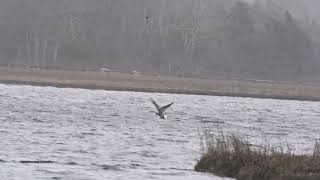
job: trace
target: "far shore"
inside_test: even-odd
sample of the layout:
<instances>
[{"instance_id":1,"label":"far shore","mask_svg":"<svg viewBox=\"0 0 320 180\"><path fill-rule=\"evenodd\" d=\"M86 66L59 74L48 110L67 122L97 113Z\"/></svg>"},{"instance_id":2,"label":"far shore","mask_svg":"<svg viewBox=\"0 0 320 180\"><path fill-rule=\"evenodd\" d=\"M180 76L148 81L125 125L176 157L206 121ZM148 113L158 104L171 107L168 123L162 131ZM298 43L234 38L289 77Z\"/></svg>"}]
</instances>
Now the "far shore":
<instances>
[{"instance_id":1,"label":"far shore","mask_svg":"<svg viewBox=\"0 0 320 180\"><path fill-rule=\"evenodd\" d=\"M282 99L295 100L318 101L320 100L320 86L315 85L273 82L234 80L212 79L203 79L153 75L131 74L112 72L80 71L71 71L47 69L37 69L15 68L0 67L0 83L7 84L18 84L23 85L46 86L78 88L124 91L151 92L185 94L204 95L223 96L244 97L263 98Z\"/></svg>"}]
</instances>

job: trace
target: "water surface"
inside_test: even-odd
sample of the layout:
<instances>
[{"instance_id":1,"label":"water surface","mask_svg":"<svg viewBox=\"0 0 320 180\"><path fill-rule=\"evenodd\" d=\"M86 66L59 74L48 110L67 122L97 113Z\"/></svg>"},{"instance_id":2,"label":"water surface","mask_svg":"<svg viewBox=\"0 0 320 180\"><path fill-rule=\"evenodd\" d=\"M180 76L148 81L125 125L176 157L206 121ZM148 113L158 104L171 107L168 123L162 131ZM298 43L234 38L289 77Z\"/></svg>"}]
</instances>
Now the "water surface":
<instances>
[{"instance_id":1,"label":"water surface","mask_svg":"<svg viewBox=\"0 0 320 180\"><path fill-rule=\"evenodd\" d=\"M320 138L319 103L314 102L276 100L245 98L223 97L150 93L124 92L62 88L24 86L10 85L0 85L0 138L0 179L49 179L100 180L109 179L113 180L132 179L180 179L219 180L224 179L208 174L194 172L193 168L200 156L201 148L201 134L203 129L219 127L228 132L235 132L247 136L250 141L260 143L267 140L275 143L283 141L294 144L295 151L303 153L311 153L315 139ZM150 103L149 98L154 98L161 104L176 102L167 112L168 120L159 119L153 112L155 107Z\"/></svg>"}]
</instances>

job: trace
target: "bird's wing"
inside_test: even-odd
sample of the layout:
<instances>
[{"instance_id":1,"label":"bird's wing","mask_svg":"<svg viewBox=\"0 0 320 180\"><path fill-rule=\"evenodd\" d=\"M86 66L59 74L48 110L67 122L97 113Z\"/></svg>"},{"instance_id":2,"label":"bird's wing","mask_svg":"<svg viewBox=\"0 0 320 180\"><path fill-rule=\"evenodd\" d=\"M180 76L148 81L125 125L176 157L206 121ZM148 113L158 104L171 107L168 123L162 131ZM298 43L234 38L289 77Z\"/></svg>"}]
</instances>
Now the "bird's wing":
<instances>
[{"instance_id":1,"label":"bird's wing","mask_svg":"<svg viewBox=\"0 0 320 180\"><path fill-rule=\"evenodd\" d=\"M157 109L159 111L160 110L160 106L157 104L155 100L151 99L151 101Z\"/></svg>"},{"instance_id":2,"label":"bird's wing","mask_svg":"<svg viewBox=\"0 0 320 180\"><path fill-rule=\"evenodd\" d=\"M173 102L169 104L160 108L159 111L159 112L164 113L168 108L174 104L174 102Z\"/></svg>"}]
</instances>

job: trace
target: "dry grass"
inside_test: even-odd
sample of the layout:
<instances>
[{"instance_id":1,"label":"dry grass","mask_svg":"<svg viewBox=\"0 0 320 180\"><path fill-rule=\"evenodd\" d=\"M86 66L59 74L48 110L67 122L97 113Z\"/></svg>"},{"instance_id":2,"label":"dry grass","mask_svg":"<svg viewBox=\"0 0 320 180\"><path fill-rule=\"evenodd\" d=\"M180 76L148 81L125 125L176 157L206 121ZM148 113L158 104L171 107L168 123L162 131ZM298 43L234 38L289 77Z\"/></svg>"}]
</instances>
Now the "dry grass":
<instances>
[{"instance_id":1,"label":"dry grass","mask_svg":"<svg viewBox=\"0 0 320 180\"><path fill-rule=\"evenodd\" d=\"M138 91L147 92L157 92L206 95L231 96L269 98L305 100L320 101L320 86L300 84L288 84L272 82L261 82L237 80L211 79L206 79L188 78L168 76L146 75L136 75L114 72L105 73L93 71L80 71L72 70L68 71L64 70L46 69L14 68L0 67L0 83L17 84L28 84L42 86L73 87L78 88L116 90Z\"/></svg>"},{"instance_id":2,"label":"dry grass","mask_svg":"<svg viewBox=\"0 0 320 180\"><path fill-rule=\"evenodd\" d=\"M219 131L219 135L213 135L205 132L206 146L206 151L202 156L200 160L195 167L195 170L201 172L209 172L220 176L236 178L239 180L320 180L320 144L316 142L313 155L296 155L292 153L289 146L283 146L279 148L268 146L252 146L245 138L235 135L227 136L221 131Z\"/></svg>"}]
</instances>

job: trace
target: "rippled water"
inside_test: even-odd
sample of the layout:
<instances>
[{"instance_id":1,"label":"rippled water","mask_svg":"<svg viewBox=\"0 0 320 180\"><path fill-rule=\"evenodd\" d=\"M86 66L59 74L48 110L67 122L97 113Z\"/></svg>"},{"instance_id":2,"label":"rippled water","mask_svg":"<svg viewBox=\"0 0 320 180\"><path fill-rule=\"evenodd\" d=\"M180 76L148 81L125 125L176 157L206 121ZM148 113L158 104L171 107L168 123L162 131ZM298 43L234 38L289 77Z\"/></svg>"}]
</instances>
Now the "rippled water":
<instances>
[{"instance_id":1,"label":"rippled water","mask_svg":"<svg viewBox=\"0 0 320 180\"><path fill-rule=\"evenodd\" d=\"M258 143L266 140L279 142L284 141L294 144L297 152L311 152L314 141L320 137L319 129L320 125L320 103L312 102L223 97L146 93L105 91L64 88L0 85L0 138L0 179L72 179L76 180L133 179L204 179L219 180L223 179L207 174L194 172L193 168L200 155L200 135L202 130L206 128L222 127L225 131L236 132L242 135L246 135L250 140ZM151 112L155 109L150 102L150 98L157 99L161 105L174 101L174 106L167 112L168 120L162 120Z\"/></svg>"}]
</instances>

